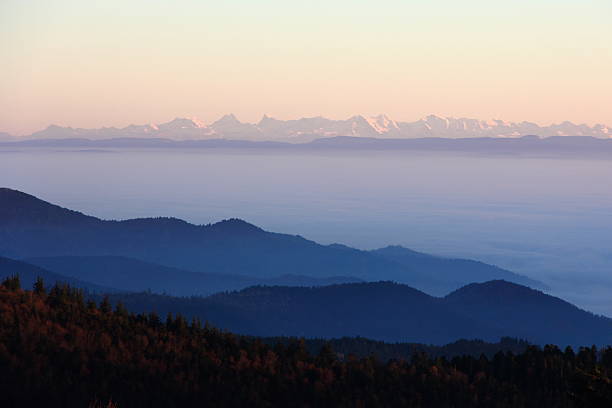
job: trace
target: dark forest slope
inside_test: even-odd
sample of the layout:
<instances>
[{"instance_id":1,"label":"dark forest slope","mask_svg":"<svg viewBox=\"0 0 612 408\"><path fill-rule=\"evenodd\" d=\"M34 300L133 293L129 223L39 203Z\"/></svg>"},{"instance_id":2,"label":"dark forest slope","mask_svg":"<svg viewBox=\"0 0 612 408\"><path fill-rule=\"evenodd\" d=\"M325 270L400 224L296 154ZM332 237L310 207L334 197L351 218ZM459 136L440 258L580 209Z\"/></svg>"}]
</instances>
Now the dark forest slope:
<instances>
[{"instance_id":1,"label":"dark forest slope","mask_svg":"<svg viewBox=\"0 0 612 408\"><path fill-rule=\"evenodd\" d=\"M264 407L277 406L310 407L408 406L413 407L565 407L569 408L607 406L612 399L612 349L582 349L577 353L552 347L530 347L520 354L498 353L492 358L456 357L451 361L442 358L432 359L420 354L407 361L378 362L371 358L359 359L351 356L341 359L326 345L315 355L309 354L304 342L296 341L271 347L255 339L241 337L177 317L162 320L156 315L132 315L119 305L114 311L108 303L85 303L81 292L59 287L45 291L40 286L34 291L22 291L15 279L0 284L0 406L86 407L94 401L105 403L111 399L119 407Z\"/></svg>"},{"instance_id":2,"label":"dark forest slope","mask_svg":"<svg viewBox=\"0 0 612 408\"><path fill-rule=\"evenodd\" d=\"M348 336L359 336L394 342L408 342L443 344L464 338L496 341L503 336L523 338L533 343L582 346L591 344L612 345L612 319L593 315L555 297L501 280L477 285L480 290L473 292L474 285L468 286L444 298L435 298L408 286L386 282L346 284L312 288L284 287L253 287L237 292L223 293L204 298L178 298L145 293L135 294L117 294L110 297L114 303L121 301L131 310L142 312L155 311L163 315L170 312L179 312L191 318L196 316L219 327L243 334L263 336L299 336L328 338Z\"/></svg>"}]
</instances>

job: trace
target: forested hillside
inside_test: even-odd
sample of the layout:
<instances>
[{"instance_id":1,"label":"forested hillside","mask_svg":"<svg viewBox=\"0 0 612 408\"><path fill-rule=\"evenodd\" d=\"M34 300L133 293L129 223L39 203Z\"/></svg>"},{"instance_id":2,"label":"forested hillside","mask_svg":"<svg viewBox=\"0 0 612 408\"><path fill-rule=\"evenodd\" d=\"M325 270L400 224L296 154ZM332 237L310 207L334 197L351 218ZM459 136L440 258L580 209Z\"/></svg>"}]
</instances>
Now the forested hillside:
<instances>
[{"instance_id":1,"label":"forested hillside","mask_svg":"<svg viewBox=\"0 0 612 408\"><path fill-rule=\"evenodd\" d=\"M47 290L39 280L32 291L20 289L19 279L7 279L0 287L0 405L6 406L84 407L95 401L112 401L119 407L285 406L300 407L323 407L327 406L366 407L408 406L415 407L604 407L612 398L612 349L583 348L579 350L530 347L520 354L498 353L491 358L479 357L431 358L421 352L409 360L378 361L372 358L358 358L350 355L340 358L327 344L315 355L309 353L303 342L296 341L270 346L257 339L242 337L202 325L197 319L189 323L182 316L134 315L119 304L113 309L108 301L86 302L83 293L65 286L56 286Z\"/></svg>"}]
</instances>

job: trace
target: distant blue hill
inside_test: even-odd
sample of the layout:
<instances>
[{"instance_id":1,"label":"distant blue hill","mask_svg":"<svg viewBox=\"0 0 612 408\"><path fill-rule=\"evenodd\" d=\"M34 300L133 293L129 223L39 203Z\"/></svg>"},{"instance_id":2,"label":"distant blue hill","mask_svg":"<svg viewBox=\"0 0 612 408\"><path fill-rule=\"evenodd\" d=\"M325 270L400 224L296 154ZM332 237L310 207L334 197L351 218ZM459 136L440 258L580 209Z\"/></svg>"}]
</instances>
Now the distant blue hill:
<instances>
[{"instance_id":1,"label":"distant blue hill","mask_svg":"<svg viewBox=\"0 0 612 408\"><path fill-rule=\"evenodd\" d=\"M112 287L100 285L60 274L50 271L32 264L3 257L0 257L0 280L10 277L18 275L20 279L22 286L26 288L31 288L39 277L43 279L45 285L52 285L57 283L61 284L64 283L76 288L84 289L91 293L109 293L120 292L120 290Z\"/></svg>"},{"instance_id":2,"label":"distant blue hill","mask_svg":"<svg viewBox=\"0 0 612 408\"><path fill-rule=\"evenodd\" d=\"M612 345L612 319L593 315L561 299L521 285L503 281L491 281L482 283L473 283L457 290L445 297L444 301L450 308L463 315L467 315L496 329L512 330L514 336L527 339L538 344L554 343L564 345L586 345L590 343L602 345Z\"/></svg>"},{"instance_id":3,"label":"distant blue hill","mask_svg":"<svg viewBox=\"0 0 612 408\"><path fill-rule=\"evenodd\" d=\"M218 294L203 298L178 298L147 293L133 294L117 294L110 296L113 302L122 301L129 310L140 312L180 313L190 318L196 316L216 326L237 333L260 336L294 336L312 338L362 337L390 342L412 342L428 344L443 344L462 339L479 339L487 341L496 341L505 336L521 338L536 344L556 344L561 347L571 346L612 345L612 319L593 315L560 299L520 285L500 280L468 285L443 298L433 297L408 286L389 282L377 282L335 285L309 288L278 286L257 286L235 292Z\"/></svg>"},{"instance_id":4,"label":"distant blue hill","mask_svg":"<svg viewBox=\"0 0 612 408\"><path fill-rule=\"evenodd\" d=\"M446 260L425 255L410 258L387 249L369 252L338 245L325 246L298 236L268 232L239 219L229 219L215 224L199 226L174 218L149 218L120 221L106 221L48 203L28 194L9 189L0 189L0 253L13 259L63 257L63 265L41 264L61 270L74 270L84 258L71 258L75 265L71 269L69 257L89 257L93 256L114 257L114 263L124 257L188 271L184 276L194 272L218 275L228 275L227 282L237 275L264 280L290 275L321 279L341 277L367 281L391 280L407 284L426 292L441 295L471 282L499 279L540 287L539 283L505 270L490 265L462 260ZM194 294L205 293L200 275L192 275L194 279L191 285ZM151 266L151 275L159 276L160 271ZM142 277L146 268L141 265L137 269ZM147 289L149 283L143 279L141 289ZM183 288L189 288L188 280L182 282ZM236 289L230 285L224 289Z\"/></svg>"},{"instance_id":5,"label":"distant blue hill","mask_svg":"<svg viewBox=\"0 0 612 408\"><path fill-rule=\"evenodd\" d=\"M540 282L504 269L475 260L441 257L418 252L399 246L390 246L370 251L370 253L412 268L427 271L432 282L429 293L436 295L446 295L450 290L463 286L467 282L483 282L494 279L518 283L534 288L543 289L548 288ZM438 287L434 288L434 281L438 281Z\"/></svg>"},{"instance_id":6,"label":"distant blue hill","mask_svg":"<svg viewBox=\"0 0 612 408\"><path fill-rule=\"evenodd\" d=\"M237 290L256 285L315 286L319 286L342 283L351 283L360 282L359 279L348 277L315 278L307 276L295 275L285 275L272 278L260 279L251 276L223 274L199 273L161 265L121 256L59 256L51 257L26 258L27 262L67 276L101 285L112 286L127 291L137 292L145 290L177 296L208 295L224 291Z\"/></svg>"}]
</instances>

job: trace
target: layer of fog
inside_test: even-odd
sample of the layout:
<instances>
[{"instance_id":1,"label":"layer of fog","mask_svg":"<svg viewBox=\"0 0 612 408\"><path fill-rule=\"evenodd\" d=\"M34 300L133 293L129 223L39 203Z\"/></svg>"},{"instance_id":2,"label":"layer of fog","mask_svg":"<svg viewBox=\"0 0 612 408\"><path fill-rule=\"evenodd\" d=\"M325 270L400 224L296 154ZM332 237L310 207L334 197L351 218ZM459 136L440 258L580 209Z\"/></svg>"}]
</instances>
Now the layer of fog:
<instances>
[{"instance_id":1,"label":"layer of fog","mask_svg":"<svg viewBox=\"0 0 612 408\"><path fill-rule=\"evenodd\" d=\"M535 159L383 152L373 153L294 153L280 151L207 149L187 151L137 150L51 151L29 149L0 151L0 185L18 189L70 208L104 218L119 219L148 216L174 216L196 223L208 223L231 217L239 217L269 230L301 235L322 243L339 242L366 249L396 244L431 253L480 259L541 280L551 286L551 292L592 311L612 316L612 249L609 241L612 234L612 189L609 177L612 172L612 160Z\"/></svg>"}]
</instances>

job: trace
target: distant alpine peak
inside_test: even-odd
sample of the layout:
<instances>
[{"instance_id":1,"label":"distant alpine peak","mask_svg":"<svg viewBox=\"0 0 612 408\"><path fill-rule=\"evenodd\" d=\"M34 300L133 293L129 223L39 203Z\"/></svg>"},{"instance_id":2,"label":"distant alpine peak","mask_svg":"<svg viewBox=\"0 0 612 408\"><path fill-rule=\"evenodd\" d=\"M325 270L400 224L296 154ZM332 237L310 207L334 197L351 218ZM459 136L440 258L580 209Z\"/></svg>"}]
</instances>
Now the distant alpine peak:
<instances>
[{"instance_id":1,"label":"distant alpine peak","mask_svg":"<svg viewBox=\"0 0 612 408\"><path fill-rule=\"evenodd\" d=\"M386 115L380 113L379 115L367 118L368 124L373 128L380 134L388 133L390 132L399 131L400 129L397 123Z\"/></svg>"},{"instance_id":2,"label":"distant alpine peak","mask_svg":"<svg viewBox=\"0 0 612 408\"><path fill-rule=\"evenodd\" d=\"M176 118L169 122L157 125L156 128L179 129L196 129L205 128L206 126L204 122L194 117L188 117L186 118Z\"/></svg>"},{"instance_id":3,"label":"distant alpine peak","mask_svg":"<svg viewBox=\"0 0 612 408\"><path fill-rule=\"evenodd\" d=\"M283 123L283 121L277 119L266 114L264 114L260 120L254 125L261 129L265 129L268 126L274 126L278 123Z\"/></svg>"},{"instance_id":4,"label":"distant alpine peak","mask_svg":"<svg viewBox=\"0 0 612 408\"><path fill-rule=\"evenodd\" d=\"M343 136L371 138L395 138L399 139L432 137L441 138L517 138L529 135L535 135L540 137L561 136L586 136L607 139L612 138L612 128L606 125L598 124L591 126L584 124L575 124L569 121L543 126L528 121L510 122L499 119L482 120L478 119L447 117L432 114L413 122L405 122L397 121L384 114L374 116L354 115L346 119L328 119L321 116L284 120L265 115L256 123L241 122L235 115L230 113L207 125L199 119L191 117L178 117L168 122L155 125L131 125L121 129L112 127L95 129L85 129L50 125L45 129L25 137L27 139L64 139L73 138L96 139L129 138L157 138L179 140L197 140L214 138L245 140L307 142L320 138ZM0 133L0 140L10 141L14 139L11 135Z\"/></svg>"},{"instance_id":5,"label":"distant alpine peak","mask_svg":"<svg viewBox=\"0 0 612 408\"><path fill-rule=\"evenodd\" d=\"M238 119L233 113L229 113L231 114L226 114L212 124L211 126L213 126L216 124L243 124Z\"/></svg>"}]
</instances>

